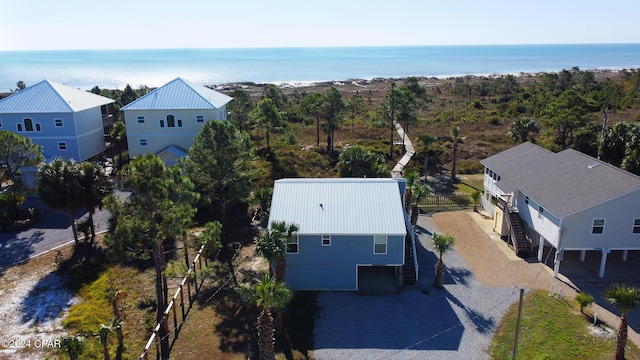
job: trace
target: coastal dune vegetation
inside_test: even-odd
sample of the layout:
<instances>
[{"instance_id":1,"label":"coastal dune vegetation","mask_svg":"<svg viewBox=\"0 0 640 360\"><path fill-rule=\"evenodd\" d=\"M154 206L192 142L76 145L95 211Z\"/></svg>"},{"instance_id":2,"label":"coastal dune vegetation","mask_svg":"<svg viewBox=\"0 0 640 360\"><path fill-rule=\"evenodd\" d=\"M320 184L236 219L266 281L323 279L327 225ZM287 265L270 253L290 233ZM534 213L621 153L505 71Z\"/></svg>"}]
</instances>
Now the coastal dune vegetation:
<instances>
[{"instance_id":1,"label":"coastal dune vegetation","mask_svg":"<svg viewBox=\"0 0 640 360\"><path fill-rule=\"evenodd\" d=\"M65 324L72 335L95 334L99 325L111 322L110 298L120 289L128 290L129 320L123 321L124 347L118 350L122 358L136 358L160 314L156 305L166 303L167 293L174 291L172 278L179 279L195 251L198 234L212 221L218 221L219 251L210 255L212 264L205 274L209 279L182 329L186 335L177 338L170 350L182 359L201 358L203 353L213 358L241 358L257 356L256 320L257 308L246 304L233 290L236 284L252 285L269 266L254 253L254 241L268 217L269 193L275 179L287 177L387 176L405 150L392 122L401 124L417 151L407 170L420 174L425 185L446 177L454 188L466 175L483 171L479 160L527 140L555 152L570 147L640 175L640 70L594 71L574 68L555 73L458 77L445 79L414 77L317 83L299 87L246 83L215 86L235 99L228 105L230 125L210 124L195 140L183 174L163 168L154 158L127 160L120 108L152 90L148 87L116 89L94 88L90 91L116 100L109 110L116 122L106 126L123 155L114 172L126 184L145 180L133 171L144 164L157 170L169 188L162 203L164 214L158 221L168 228L144 241L136 237L144 227L133 203L108 197L105 206L116 213L108 234L97 238L89 251L82 245L59 271L84 270L73 286L82 301L73 307ZM295 294L287 312L301 315L285 319L284 334L276 335L276 350L281 358L312 358L314 306L313 294ZM104 348L98 344L84 347L82 358L100 358L104 351L117 356L113 335ZM218 158L223 175L201 161L216 154L231 155ZM184 211L172 213L163 207L182 196ZM221 145L214 134L225 132L224 146L206 156L199 153ZM211 184L235 184L233 192L223 192ZM96 306L108 309L91 310Z\"/></svg>"}]
</instances>

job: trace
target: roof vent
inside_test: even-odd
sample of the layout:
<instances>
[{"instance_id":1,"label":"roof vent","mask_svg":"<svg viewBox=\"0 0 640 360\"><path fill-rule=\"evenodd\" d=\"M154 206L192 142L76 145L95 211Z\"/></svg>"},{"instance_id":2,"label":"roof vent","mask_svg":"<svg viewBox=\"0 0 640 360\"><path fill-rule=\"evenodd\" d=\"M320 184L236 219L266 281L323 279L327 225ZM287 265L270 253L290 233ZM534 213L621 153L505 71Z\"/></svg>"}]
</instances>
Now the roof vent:
<instances>
[{"instance_id":1,"label":"roof vent","mask_svg":"<svg viewBox=\"0 0 640 360\"><path fill-rule=\"evenodd\" d=\"M600 165L598 164L600 163L594 163L596 162L589 164L588 167L590 169L592 169Z\"/></svg>"}]
</instances>

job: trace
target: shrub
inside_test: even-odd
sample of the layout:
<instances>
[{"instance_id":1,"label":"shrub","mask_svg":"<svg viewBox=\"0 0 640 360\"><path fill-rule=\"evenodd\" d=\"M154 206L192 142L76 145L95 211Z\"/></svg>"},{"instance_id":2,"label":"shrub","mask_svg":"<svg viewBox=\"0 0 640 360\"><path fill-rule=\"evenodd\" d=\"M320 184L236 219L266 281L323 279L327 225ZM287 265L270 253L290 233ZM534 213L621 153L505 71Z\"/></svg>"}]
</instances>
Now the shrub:
<instances>
[{"instance_id":1,"label":"shrub","mask_svg":"<svg viewBox=\"0 0 640 360\"><path fill-rule=\"evenodd\" d=\"M578 303L580 307L580 312L584 314L584 308L588 307L590 305L594 302L594 298L593 296L589 294L584 292L581 292L577 295L576 295L575 299Z\"/></svg>"}]
</instances>

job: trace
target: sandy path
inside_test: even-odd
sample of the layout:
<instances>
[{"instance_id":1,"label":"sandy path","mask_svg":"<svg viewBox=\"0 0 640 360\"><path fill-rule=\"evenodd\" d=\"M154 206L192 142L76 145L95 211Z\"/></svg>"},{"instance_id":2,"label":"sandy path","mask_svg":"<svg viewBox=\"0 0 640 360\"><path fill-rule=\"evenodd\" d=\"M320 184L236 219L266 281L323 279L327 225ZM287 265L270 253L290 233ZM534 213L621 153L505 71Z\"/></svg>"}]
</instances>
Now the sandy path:
<instances>
[{"instance_id":1,"label":"sandy path","mask_svg":"<svg viewBox=\"0 0 640 360\"><path fill-rule=\"evenodd\" d=\"M568 279L562 276L558 280L553 277L552 269L538 262L529 263L515 256L510 248L491 231L492 221L482 214L471 212L443 212L434 214L432 219L437 228L443 233L451 235L456 239L454 249L463 259L481 284L491 286L514 286L529 289L537 289L550 291L552 283L557 282L556 293L559 288L563 288L563 296L573 299L577 293L574 284ZM613 327L617 327L619 317L594 303L591 307L592 312L598 313L599 319ZM633 329L629 328L629 339L640 347L640 337Z\"/></svg>"}]
</instances>

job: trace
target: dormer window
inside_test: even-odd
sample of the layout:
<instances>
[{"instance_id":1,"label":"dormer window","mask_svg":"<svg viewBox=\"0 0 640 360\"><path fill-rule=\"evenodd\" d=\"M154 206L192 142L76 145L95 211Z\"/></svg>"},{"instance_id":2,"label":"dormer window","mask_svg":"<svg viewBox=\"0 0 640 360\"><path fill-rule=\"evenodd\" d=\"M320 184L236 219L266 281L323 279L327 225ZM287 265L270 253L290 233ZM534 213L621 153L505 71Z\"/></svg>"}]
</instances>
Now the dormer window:
<instances>
[{"instance_id":1,"label":"dormer window","mask_svg":"<svg viewBox=\"0 0 640 360\"><path fill-rule=\"evenodd\" d=\"M25 131L30 132L34 131L33 123L32 119L28 118L25 118L24 121Z\"/></svg>"}]
</instances>

